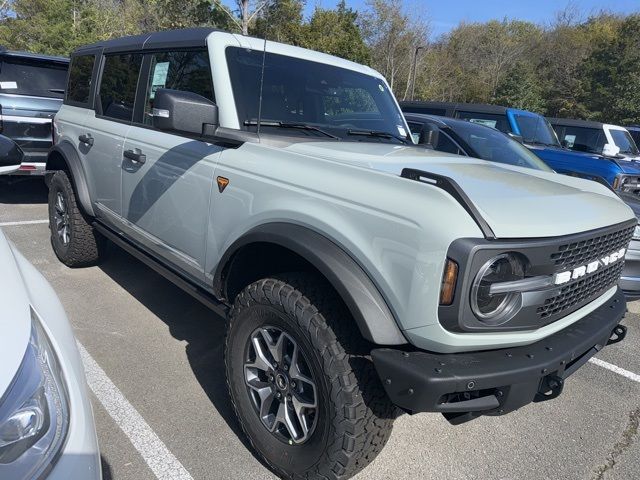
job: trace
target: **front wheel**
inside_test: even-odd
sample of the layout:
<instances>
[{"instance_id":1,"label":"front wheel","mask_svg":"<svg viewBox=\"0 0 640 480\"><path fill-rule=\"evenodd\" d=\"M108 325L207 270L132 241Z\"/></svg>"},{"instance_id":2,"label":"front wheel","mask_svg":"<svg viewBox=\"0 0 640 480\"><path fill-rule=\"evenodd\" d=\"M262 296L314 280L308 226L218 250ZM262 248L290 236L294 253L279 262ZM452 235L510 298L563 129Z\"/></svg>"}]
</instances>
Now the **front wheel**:
<instances>
[{"instance_id":1,"label":"front wheel","mask_svg":"<svg viewBox=\"0 0 640 480\"><path fill-rule=\"evenodd\" d=\"M72 185L66 172L57 170L52 176L49 186L48 206L49 214L49 223L52 247L59 260L69 267L78 267L91 265L96 263L103 257L105 248L105 239L90 225L78 206Z\"/></svg>"},{"instance_id":2,"label":"front wheel","mask_svg":"<svg viewBox=\"0 0 640 480\"><path fill-rule=\"evenodd\" d=\"M273 278L260 280L248 286L238 295L230 316L229 330L225 347L225 358L229 391L239 422L257 453L282 477L296 479L345 479L351 477L373 460L386 443L395 417L395 410L387 398L369 358L359 332L355 329L346 309L323 279L303 274L293 274L277 279Z\"/></svg>"}]
</instances>

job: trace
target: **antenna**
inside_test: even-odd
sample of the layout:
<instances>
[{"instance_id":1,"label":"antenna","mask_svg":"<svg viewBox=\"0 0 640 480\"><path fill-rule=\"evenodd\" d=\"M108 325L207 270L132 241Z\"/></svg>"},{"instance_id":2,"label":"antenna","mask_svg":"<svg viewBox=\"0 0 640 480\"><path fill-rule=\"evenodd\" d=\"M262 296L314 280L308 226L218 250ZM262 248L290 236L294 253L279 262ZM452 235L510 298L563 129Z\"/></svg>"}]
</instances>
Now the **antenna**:
<instances>
[{"instance_id":1,"label":"antenna","mask_svg":"<svg viewBox=\"0 0 640 480\"><path fill-rule=\"evenodd\" d=\"M260 82L259 99L258 114L256 132L259 137L260 132L262 112L263 94L264 77L266 57L267 35L269 28L269 0L267 0L264 7L266 12L265 17L264 43L263 48L263 53Z\"/></svg>"}]
</instances>

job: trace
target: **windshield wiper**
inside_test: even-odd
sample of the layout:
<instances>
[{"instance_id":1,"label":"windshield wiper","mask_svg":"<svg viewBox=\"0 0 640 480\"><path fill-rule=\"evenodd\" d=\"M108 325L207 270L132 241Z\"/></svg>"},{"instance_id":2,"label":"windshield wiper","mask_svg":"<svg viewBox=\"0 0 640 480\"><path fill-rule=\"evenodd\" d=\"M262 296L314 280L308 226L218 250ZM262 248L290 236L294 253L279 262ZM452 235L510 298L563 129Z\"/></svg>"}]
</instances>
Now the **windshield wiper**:
<instances>
[{"instance_id":1,"label":"windshield wiper","mask_svg":"<svg viewBox=\"0 0 640 480\"><path fill-rule=\"evenodd\" d=\"M65 92L65 90L63 89L58 89L52 88L54 89L48 89L48 91L53 93L64 94Z\"/></svg>"},{"instance_id":2,"label":"windshield wiper","mask_svg":"<svg viewBox=\"0 0 640 480\"><path fill-rule=\"evenodd\" d=\"M277 121L261 121L260 124L262 126L285 128L297 129L317 132L334 139L340 139L340 137L334 135L319 128L312 125L301 123L292 123ZM245 120L244 123L245 126L254 126L258 125L258 122L253 120Z\"/></svg>"},{"instance_id":3,"label":"windshield wiper","mask_svg":"<svg viewBox=\"0 0 640 480\"><path fill-rule=\"evenodd\" d=\"M353 135L366 136L380 138L386 138L390 139L392 138L397 140L404 144L408 144L407 139L395 134L383 131L365 130L354 130L352 129L347 131L347 135Z\"/></svg>"}]
</instances>

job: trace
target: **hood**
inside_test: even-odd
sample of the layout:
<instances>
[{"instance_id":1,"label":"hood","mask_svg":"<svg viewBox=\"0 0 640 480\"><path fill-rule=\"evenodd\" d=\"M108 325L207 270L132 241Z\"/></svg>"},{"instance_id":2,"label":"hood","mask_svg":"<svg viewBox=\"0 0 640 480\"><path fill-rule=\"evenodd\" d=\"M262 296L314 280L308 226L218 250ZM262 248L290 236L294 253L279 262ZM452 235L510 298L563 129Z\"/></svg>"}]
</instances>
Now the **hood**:
<instances>
[{"instance_id":1,"label":"hood","mask_svg":"<svg viewBox=\"0 0 640 480\"><path fill-rule=\"evenodd\" d=\"M452 178L460 185L499 238L522 238L551 237L587 231L623 222L635 217L632 213L615 194L605 187L595 182L557 174L431 151L423 148L370 142L300 142L288 146L286 150L329 160L357 165L397 175L405 168L418 169Z\"/></svg>"},{"instance_id":2,"label":"hood","mask_svg":"<svg viewBox=\"0 0 640 480\"><path fill-rule=\"evenodd\" d=\"M0 287L0 303L2 310L0 317L0 399L16 374L24 356L30 338L31 328L30 304L21 275L16 264L10 245L1 230L0 231Z\"/></svg>"},{"instance_id":3,"label":"hood","mask_svg":"<svg viewBox=\"0 0 640 480\"><path fill-rule=\"evenodd\" d=\"M613 158L586 152L578 152L564 148L551 146L545 147L534 145L527 145L528 148L543 160L554 161L574 161L578 162L586 158L613 162L622 169L623 173L630 174L640 174L640 163L635 162L630 158Z\"/></svg>"}]
</instances>

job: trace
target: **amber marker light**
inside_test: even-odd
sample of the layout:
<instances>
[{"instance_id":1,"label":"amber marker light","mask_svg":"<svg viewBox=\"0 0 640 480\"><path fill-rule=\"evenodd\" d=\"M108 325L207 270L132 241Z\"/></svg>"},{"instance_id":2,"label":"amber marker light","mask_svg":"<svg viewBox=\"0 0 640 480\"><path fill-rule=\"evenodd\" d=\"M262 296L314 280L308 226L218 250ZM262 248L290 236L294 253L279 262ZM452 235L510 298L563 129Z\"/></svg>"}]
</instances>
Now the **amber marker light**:
<instances>
[{"instance_id":1,"label":"amber marker light","mask_svg":"<svg viewBox=\"0 0 640 480\"><path fill-rule=\"evenodd\" d=\"M457 263L450 259L447 259L446 262L441 286L440 299L440 305L450 305L453 303L454 295L458 272L458 267Z\"/></svg>"}]
</instances>

